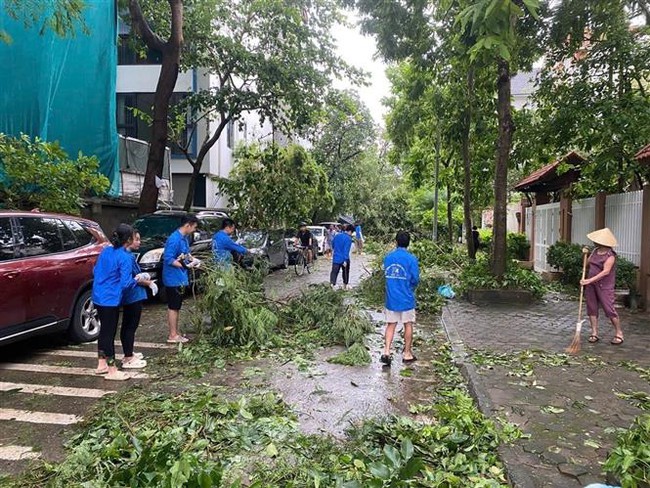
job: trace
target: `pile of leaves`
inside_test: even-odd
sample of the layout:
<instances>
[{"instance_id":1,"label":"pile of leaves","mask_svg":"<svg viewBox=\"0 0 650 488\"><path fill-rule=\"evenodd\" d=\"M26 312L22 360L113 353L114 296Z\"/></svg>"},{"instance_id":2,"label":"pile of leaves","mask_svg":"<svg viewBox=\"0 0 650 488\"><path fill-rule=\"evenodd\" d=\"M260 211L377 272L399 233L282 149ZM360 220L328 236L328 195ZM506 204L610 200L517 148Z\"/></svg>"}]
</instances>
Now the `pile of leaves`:
<instances>
[{"instance_id":1,"label":"pile of leaves","mask_svg":"<svg viewBox=\"0 0 650 488\"><path fill-rule=\"evenodd\" d=\"M650 414L645 414L636 418L629 430L621 430L617 438L616 447L609 455L603 467L605 471L614 475L619 481L623 488L633 488L650 486Z\"/></svg>"}]
</instances>

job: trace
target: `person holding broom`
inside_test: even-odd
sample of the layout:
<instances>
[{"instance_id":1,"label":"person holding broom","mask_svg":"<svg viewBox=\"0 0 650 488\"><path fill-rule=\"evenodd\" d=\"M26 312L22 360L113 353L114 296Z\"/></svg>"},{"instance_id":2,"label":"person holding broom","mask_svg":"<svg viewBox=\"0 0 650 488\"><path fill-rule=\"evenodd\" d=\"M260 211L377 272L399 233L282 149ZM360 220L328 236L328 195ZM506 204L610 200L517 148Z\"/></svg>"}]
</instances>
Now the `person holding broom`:
<instances>
[{"instance_id":1,"label":"person holding broom","mask_svg":"<svg viewBox=\"0 0 650 488\"><path fill-rule=\"evenodd\" d=\"M586 237L595 243L596 247L589 257L588 262L589 267L587 278L581 280L580 284L585 287L585 297L587 305L587 313L590 321L591 331L588 341L593 344L600 340L598 326L599 307L603 308L605 314L610 320L615 330L615 334L610 344L619 345L623 343L624 339L618 314L614 306L614 292L616 277L616 254L613 249L617 244L617 240L608 227L589 233Z\"/></svg>"}]
</instances>

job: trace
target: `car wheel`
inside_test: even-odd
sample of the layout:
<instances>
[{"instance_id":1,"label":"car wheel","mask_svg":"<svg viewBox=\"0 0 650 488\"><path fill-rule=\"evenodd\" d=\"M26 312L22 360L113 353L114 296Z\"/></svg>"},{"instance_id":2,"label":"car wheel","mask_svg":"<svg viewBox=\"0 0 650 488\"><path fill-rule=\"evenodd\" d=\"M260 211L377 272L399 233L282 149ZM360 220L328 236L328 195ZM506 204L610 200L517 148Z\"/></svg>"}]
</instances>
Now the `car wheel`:
<instances>
[{"instance_id":1,"label":"car wheel","mask_svg":"<svg viewBox=\"0 0 650 488\"><path fill-rule=\"evenodd\" d=\"M282 266L282 269L287 269L289 266L289 256L288 252L285 252Z\"/></svg>"},{"instance_id":2,"label":"car wheel","mask_svg":"<svg viewBox=\"0 0 650 488\"><path fill-rule=\"evenodd\" d=\"M78 299L75 305L73 314L68 332L71 339L75 342L90 342L96 340L99 334L101 325L99 319L96 309L92 300L92 290L89 289L82 293Z\"/></svg>"}]
</instances>

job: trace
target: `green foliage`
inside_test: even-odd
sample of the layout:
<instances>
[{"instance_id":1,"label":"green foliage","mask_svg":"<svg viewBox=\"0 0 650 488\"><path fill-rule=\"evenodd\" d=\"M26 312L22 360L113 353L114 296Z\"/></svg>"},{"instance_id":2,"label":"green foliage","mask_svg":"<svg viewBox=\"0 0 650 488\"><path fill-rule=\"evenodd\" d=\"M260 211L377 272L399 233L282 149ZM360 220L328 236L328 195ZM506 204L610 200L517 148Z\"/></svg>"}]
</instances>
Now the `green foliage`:
<instances>
[{"instance_id":1,"label":"green foliage","mask_svg":"<svg viewBox=\"0 0 650 488\"><path fill-rule=\"evenodd\" d=\"M371 364L371 357L365 346L360 342L356 342L348 349L340 353L333 357L328 359L329 363L351 366L359 366Z\"/></svg>"},{"instance_id":2,"label":"green foliage","mask_svg":"<svg viewBox=\"0 0 650 488\"><path fill-rule=\"evenodd\" d=\"M324 210L331 208L333 202L325 172L302 147L295 145L283 147L273 144L267 147L252 145L240 147L235 154L235 166L228 178L217 178L219 189L229 196L232 206L232 214L241 226L256 228L290 227L305 219L315 206Z\"/></svg>"},{"instance_id":3,"label":"green foliage","mask_svg":"<svg viewBox=\"0 0 650 488\"><path fill-rule=\"evenodd\" d=\"M74 36L78 29L85 34L90 33L83 21L83 11L86 7L86 0L56 0L48 2L37 0L4 0L4 12L13 19L23 22L26 28L37 27L41 36L50 30L59 36ZM10 35L0 28L0 43L12 44L13 40Z\"/></svg>"},{"instance_id":4,"label":"green foliage","mask_svg":"<svg viewBox=\"0 0 650 488\"><path fill-rule=\"evenodd\" d=\"M623 488L640 488L650 485L650 414L645 414L636 418L629 430L622 430L618 435L616 446L610 453L603 467L605 471L613 474L619 481Z\"/></svg>"},{"instance_id":5,"label":"green foliage","mask_svg":"<svg viewBox=\"0 0 650 488\"><path fill-rule=\"evenodd\" d=\"M225 269L217 265L206 271L201 278L204 291L197 301L197 312L194 324L218 346L248 346L259 348L268 345L279 320L275 311L269 307L264 296L263 279L263 272L249 272L237 267Z\"/></svg>"},{"instance_id":6,"label":"green foliage","mask_svg":"<svg viewBox=\"0 0 650 488\"><path fill-rule=\"evenodd\" d=\"M347 304L344 299L344 294L334 290L327 284L320 284L312 287L306 292L292 299L282 310L282 326L284 331L294 333L316 330L324 344L340 344L349 347L356 343L363 343L364 336L375 329L366 314L353 304Z\"/></svg>"},{"instance_id":7,"label":"green foliage","mask_svg":"<svg viewBox=\"0 0 650 488\"><path fill-rule=\"evenodd\" d=\"M97 158L85 156L80 153L76 160L71 160L57 142L46 142L38 138L31 139L27 134L15 139L0 133L0 199L7 208L29 210L36 208L46 211L73 214L78 214L83 205L82 197L94 193L101 194L109 188L109 180L98 172L99 164Z\"/></svg>"},{"instance_id":8,"label":"green foliage","mask_svg":"<svg viewBox=\"0 0 650 488\"><path fill-rule=\"evenodd\" d=\"M578 288L582 274L583 258L582 250L584 246L577 244L558 242L549 247L547 254L547 262L555 268L562 271L561 281L565 284ZM621 256L617 256L615 265L616 279L615 284L616 288L627 289L634 292L637 287L637 270L634 264Z\"/></svg>"},{"instance_id":9,"label":"green foliage","mask_svg":"<svg viewBox=\"0 0 650 488\"><path fill-rule=\"evenodd\" d=\"M537 298L541 298L544 294L546 289L539 275L533 271L520 268L515 261L509 260L503 279L499 281L492 274L490 270L488 261L485 256L478 256L476 262L465 267L460 274L460 290L464 292L471 289L516 289L529 291Z\"/></svg>"},{"instance_id":10,"label":"green foliage","mask_svg":"<svg viewBox=\"0 0 650 488\"><path fill-rule=\"evenodd\" d=\"M527 260L529 255L530 244L525 234L520 233L507 232L507 243L508 259ZM492 253L492 231L489 229L480 229L479 233L481 248L489 253Z\"/></svg>"}]
</instances>

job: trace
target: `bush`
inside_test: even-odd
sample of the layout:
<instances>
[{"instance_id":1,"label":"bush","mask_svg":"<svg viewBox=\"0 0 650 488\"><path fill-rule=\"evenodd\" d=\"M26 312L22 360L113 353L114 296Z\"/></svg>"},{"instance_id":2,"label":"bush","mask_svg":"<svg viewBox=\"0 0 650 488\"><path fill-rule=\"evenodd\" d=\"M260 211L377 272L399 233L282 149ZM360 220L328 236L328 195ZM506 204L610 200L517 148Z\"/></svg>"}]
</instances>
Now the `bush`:
<instances>
[{"instance_id":1,"label":"bush","mask_svg":"<svg viewBox=\"0 0 650 488\"><path fill-rule=\"evenodd\" d=\"M28 210L38 208L44 211L72 214L78 214L83 205L81 197L90 193L103 194L109 187L109 180L98 172L99 164L97 158L84 156L80 153L76 160L69 159L68 155L57 143L46 142L36 138L32 140L28 135L23 135L19 138L12 138L0 133L0 200L7 208Z\"/></svg>"},{"instance_id":2,"label":"bush","mask_svg":"<svg viewBox=\"0 0 650 488\"><path fill-rule=\"evenodd\" d=\"M509 259L523 260L527 260L529 255L530 244L525 234L519 233L507 232L507 251ZM481 249L490 254L492 253L492 229L479 229L479 234Z\"/></svg>"},{"instance_id":3,"label":"bush","mask_svg":"<svg viewBox=\"0 0 650 488\"><path fill-rule=\"evenodd\" d=\"M520 268L515 261L510 261L502 280L498 281L491 273L488 260L484 257L480 257L476 262L465 267L461 273L460 278L460 291L465 292L471 289L517 289L530 291L536 298L540 298L544 295L545 287L539 275L533 271Z\"/></svg>"},{"instance_id":4,"label":"bush","mask_svg":"<svg viewBox=\"0 0 650 488\"><path fill-rule=\"evenodd\" d=\"M547 255L547 262L559 271L562 271L561 282L578 288L582 273L583 261L582 250L583 246L577 244L562 242L557 242L548 248Z\"/></svg>"},{"instance_id":5,"label":"bush","mask_svg":"<svg viewBox=\"0 0 650 488\"><path fill-rule=\"evenodd\" d=\"M578 288L582 274L583 258L582 245L563 242L558 242L549 247L547 254L547 262L555 268L563 272L561 279L562 283ZM618 255L616 262L616 288L628 289L634 292L636 289L637 280L636 267L632 262Z\"/></svg>"}]
</instances>

